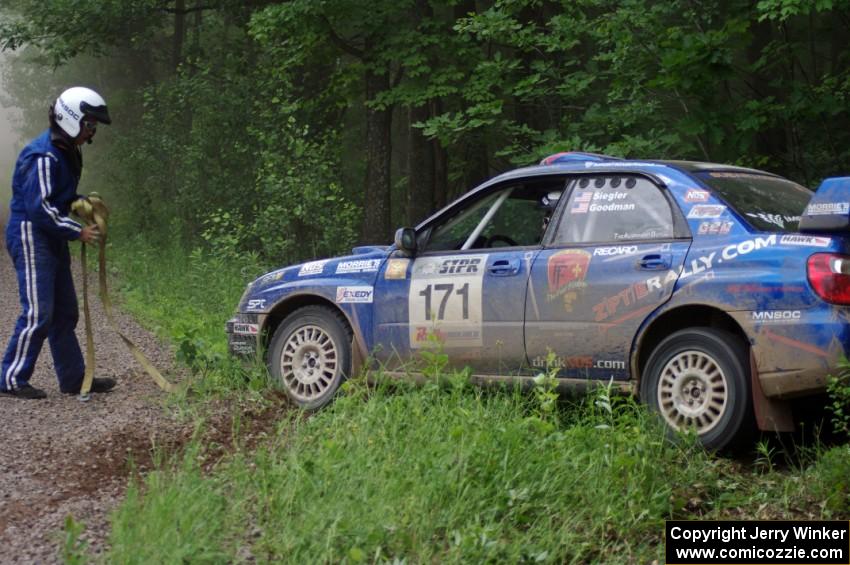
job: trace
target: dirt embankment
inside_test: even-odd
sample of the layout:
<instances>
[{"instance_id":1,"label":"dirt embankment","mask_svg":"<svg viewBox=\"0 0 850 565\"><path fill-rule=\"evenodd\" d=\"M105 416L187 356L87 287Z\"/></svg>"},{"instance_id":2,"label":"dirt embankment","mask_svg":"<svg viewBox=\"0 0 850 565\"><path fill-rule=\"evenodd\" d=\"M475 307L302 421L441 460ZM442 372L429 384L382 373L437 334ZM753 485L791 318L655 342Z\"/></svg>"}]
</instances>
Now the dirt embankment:
<instances>
[{"instance_id":1,"label":"dirt embankment","mask_svg":"<svg viewBox=\"0 0 850 565\"><path fill-rule=\"evenodd\" d=\"M94 296L91 305L97 356L95 375L114 377L119 383L112 393L93 395L87 404L59 392L49 348L45 343L31 384L48 391L47 400L27 401L0 396L0 563L59 563L60 538L57 534L69 514L87 527L83 537L96 552L103 549L107 532L107 514L123 496L131 470L128 460L132 460L136 471L143 471L150 466L153 444L167 448L181 442L186 435L179 424L167 416L161 405L163 394L146 374L141 371L118 337L110 330L98 300ZM4 353L20 309L16 276L2 239L5 223L0 221L0 354ZM119 326L162 371L172 370L172 357L167 348L130 318L118 312ZM86 347L82 318L77 331L81 346ZM74 264L78 292L82 287L77 260ZM75 245L71 254L79 251Z\"/></svg>"}]
</instances>

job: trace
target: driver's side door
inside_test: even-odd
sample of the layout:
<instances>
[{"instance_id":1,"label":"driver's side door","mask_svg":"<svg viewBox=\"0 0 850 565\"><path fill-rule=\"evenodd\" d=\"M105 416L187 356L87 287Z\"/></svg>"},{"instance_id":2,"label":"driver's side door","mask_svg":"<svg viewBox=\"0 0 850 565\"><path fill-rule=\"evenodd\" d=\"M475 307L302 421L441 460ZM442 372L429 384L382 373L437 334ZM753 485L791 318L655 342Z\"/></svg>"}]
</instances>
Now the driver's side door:
<instances>
[{"instance_id":1,"label":"driver's side door","mask_svg":"<svg viewBox=\"0 0 850 565\"><path fill-rule=\"evenodd\" d=\"M452 210L421 231L422 248L413 260L399 255L388 259L378 277L375 289L374 329L375 357L391 369L397 369L424 349L439 346L448 357L451 366L469 366L478 374L515 374L526 362L523 332L525 301L530 266L539 250L547 210L540 206L539 194L546 194L546 189L514 185L493 191Z\"/></svg>"}]
</instances>

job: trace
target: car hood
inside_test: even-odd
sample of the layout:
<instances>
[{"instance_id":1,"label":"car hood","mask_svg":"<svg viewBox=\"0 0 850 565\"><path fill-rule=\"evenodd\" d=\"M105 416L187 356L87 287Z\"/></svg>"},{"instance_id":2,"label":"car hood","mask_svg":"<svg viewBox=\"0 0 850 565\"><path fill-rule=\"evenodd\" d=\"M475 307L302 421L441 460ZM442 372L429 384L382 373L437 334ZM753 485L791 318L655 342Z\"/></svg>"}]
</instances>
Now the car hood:
<instances>
[{"instance_id":1,"label":"car hood","mask_svg":"<svg viewBox=\"0 0 850 565\"><path fill-rule=\"evenodd\" d=\"M289 282L307 280L311 278L321 278L373 273L377 272L382 262L390 254L391 246L361 246L354 247L351 255L315 260L283 267L265 274L253 281L250 286L255 291Z\"/></svg>"}]
</instances>

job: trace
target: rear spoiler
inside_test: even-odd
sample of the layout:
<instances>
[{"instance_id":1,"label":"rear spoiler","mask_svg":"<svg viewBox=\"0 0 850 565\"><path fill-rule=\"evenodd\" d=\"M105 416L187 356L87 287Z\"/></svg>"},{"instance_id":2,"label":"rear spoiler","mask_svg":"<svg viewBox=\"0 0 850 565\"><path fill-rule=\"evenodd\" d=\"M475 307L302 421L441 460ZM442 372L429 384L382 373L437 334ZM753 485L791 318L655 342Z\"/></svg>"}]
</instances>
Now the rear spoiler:
<instances>
[{"instance_id":1,"label":"rear spoiler","mask_svg":"<svg viewBox=\"0 0 850 565\"><path fill-rule=\"evenodd\" d=\"M812 197L803 214L799 223L799 231L812 233L827 232L841 232L850 231L850 177L835 177L825 179Z\"/></svg>"}]
</instances>

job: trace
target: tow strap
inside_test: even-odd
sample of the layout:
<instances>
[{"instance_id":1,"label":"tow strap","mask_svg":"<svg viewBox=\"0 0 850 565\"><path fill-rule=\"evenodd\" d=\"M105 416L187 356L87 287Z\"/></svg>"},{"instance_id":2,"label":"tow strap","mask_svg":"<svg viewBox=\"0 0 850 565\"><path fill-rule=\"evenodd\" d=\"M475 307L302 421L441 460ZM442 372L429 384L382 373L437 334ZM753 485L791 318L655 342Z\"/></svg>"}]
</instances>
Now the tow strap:
<instances>
[{"instance_id":1,"label":"tow strap","mask_svg":"<svg viewBox=\"0 0 850 565\"><path fill-rule=\"evenodd\" d=\"M99 295L109 324L125 344L135 358L162 390L169 392L174 391L174 385L165 379L161 374L130 339L120 331L113 317L111 301L108 293L106 273L106 258L105 251L107 231L108 208L97 193L91 193L88 197L76 200L72 205L72 212L87 225L97 225L100 233L99 246ZM83 298L86 338L86 365L84 378L80 391L80 401L88 401L94 375L95 355L88 295L88 275L86 251L87 244L81 242L81 265L83 276Z\"/></svg>"}]
</instances>

